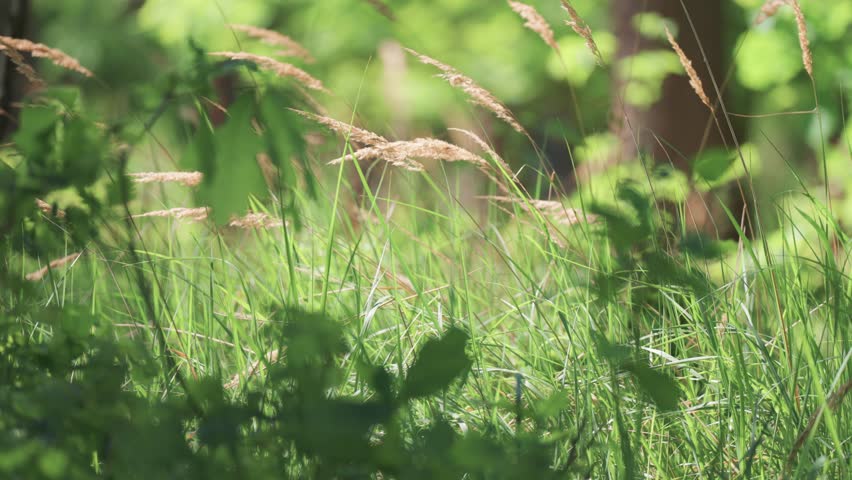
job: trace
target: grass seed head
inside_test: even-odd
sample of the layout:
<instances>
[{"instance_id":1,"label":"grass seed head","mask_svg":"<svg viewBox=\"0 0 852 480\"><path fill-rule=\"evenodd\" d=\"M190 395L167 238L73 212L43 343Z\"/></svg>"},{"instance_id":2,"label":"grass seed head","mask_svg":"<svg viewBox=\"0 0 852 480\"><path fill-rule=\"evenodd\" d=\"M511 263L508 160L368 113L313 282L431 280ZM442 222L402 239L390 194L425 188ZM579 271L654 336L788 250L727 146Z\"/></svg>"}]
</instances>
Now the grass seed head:
<instances>
[{"instance_id":1,"label":"grass seed head","mask_svg":"<svg viewBox=\"0 0 852 480\"><path fill-rule=\"evenodd\" d=\"M669 42L676 53L682 66L685 70L688 76L690 84L696 94L703 103L712 111L714 111L712 104L703 87L703 84L697 72L683 50L674 38L668 28L666 28L666 34Z\"/></svg>"},{"instance_id":2,"label":"grass seed head","mask_svg":"<svg viewBox=\"0 0 852 480\"><path fill-rule=\"evenodd\" d=\"M276 53L279 55L300 58L309 63L314 63L315 60L308 50L290 37L271 30L266 29L249 25L234 24L230 24L229 27L237 31L239 31L268 45L284 49Z\"/></svg>"},{"instance_id":3,"label":"grass seed head","mask_svg":"<svg viewBox=\"0 0 852 480\"><path fill-rule=\"evenodd\" d=\"M758 25L762 23L768 19L774 16L780 8L788 2L788 0L768 0L761 6L760 12L755 20L755 24Z\"/></svg>"},{"instance_id":4,"label":"grass seed head","mask_svg":"<svg viewBox=\"0 0 852 480\"><path fill-rule=\"evenodd\" d=\"M179 207L170 209L154 211L133 215L132 218L167 217L172 217L178 219L185 219L195 221L202 221L208 218L209 214L209 207L191 208L187 208Z\"/></svg>"},{"instance_id":5,"label":"grass seed head","mask_svg":"<svg viewBox=\"0 0 852 480\"><path fill-rule=\"evenodd\" d=\"M547 45L559 52L559 47L555 40L553 31L549 24L534 7L520 2L510 0L508 3L513 10L526 21L524 25L529 29L538 34Z\"/></svg>"},{"instance_id":6,"label":"grass seed head","mask_svg":"<svg viewBox=\"0 0 852 480\"><path fill-rule=\"evenodd\" d=\"M565 23L584 39L587 47L594 56L599 66L603 66L604 63L602 55L593 37L591 29L570 4L567 0L562 0L562 6L569 16L570 20Z\"/></svg>"},{"instance_id":7,"label":"grass seed head","mask_svg":"<svg viewBox=\"0 0 852 480\"><path fill-rule=\"evenodd\" d=\"M367 145L376 145L388 143L387 139L375 133L355 127L347 123L343 122L327 117L295 109L290 110L308 119L327 127L340 135L362 144Z\"/></svg>"},{"instance_id":8,"label":"grass seed head","mask_svg":"<svg viewBox=\"0 0 852 480\"><path fill-rule=\"evenodd\" d=\"M323 85L322 82L301 69L291 64L278 61L269 57L260 55L243 52L212 52L208 55L223 57L233 60L247 61L255 64L260 68L271 72L279 77L295 79L298 83L307 88L324 92L329 92Z\"/></svg>"},{"instance_id":9,"label":"grass seed head","mask_svg":"<svg viewBox=\"0 0 852 480\"><path fill-rule=\"evenodd\" d=\"M46 58L56 65L67 70L74 71L88 77L94 77L93 73L81 65L79 61L63 52L40 43L36 43L25 39L20 39L4 36L0 36L0 51L15 50L22 52L30 53L33 57L42 58Z\"/></svg>"},{"instance_id":10,"label":"grass seed head","mask_svg":"<svg viewBox=\"0 0 852 480\"><path fill-rule=\"evenodd\" d=\"M179 183L185 186L192 187L198 186L203 181L203 173L195 171L193 172L144 172L127 174L132 178L135 183L145 184L146 183Z\"/></svg>"},{"instance_id":11,"label":"grass seed head","mask_svg":"<svg viewBox=\"0 0 852 480\"><path fill-rule=\"evenodd\" d=\"M13 64L15 64L17 71L29 81L34 88L43 88L46 86L46 82L42 79L41 79L32 66L27 63L26 62L22 54L15 48L8 43L0 40L0 47Z\"/></svg>"},{"instance_id":12,"label":"grass seed head","mask_svg":"<svg viewBox=\"0 0 852 480\"><path fill-rule=\"evenodd\" d=\"M487 165L486 161L480 157L460 147L440 140L429 138L420 138L410 141L398 141L361 149L352 154L357 160L382 160L399 167L412 171L424 171L423 165L413 159L417 158L452 162L459 161L471 163L478 166ZM346 156L331 161L330 164L338 164L350 156Z\"/></svg>"},{"instance_id":13,"label":"grass seed head","mask_svg":"<svg viewBox=\"0 0 852 480\"><path fill-rule=\"evenodd\" d=\"M228 224L229 227L243 229L267 229L280 227L285 224L282 220L261 212L262 213L251 213L241 217L232 219Z\"/></svg>"},{"instance_id":14,"label":"grass seed head","mask_svg":"<svg viewBox=\"0 0 852 480\"><path fill-rule=\"evenodd\" d=\"M415 56L422 63L436 67L444 73L439 76L447 81L450 85L463 91L470 97L470 101L475 104L487 109L509 125L515 130L520 133L525 134L526 132L522 126L517 121L511 111L492 94L468 77L460 73L454 68L439 61L410 49L405 49L411 54Z\"/></svg>"},{"instance_id":15,"label":"grass seed head","mask_svg":"<svg viewBox=\"0 0 852 480\"><path fill-rule=\"evenodd\" d=\"M789 4L793 9L796 21L798 33L798 38L800 45L804 67L810 77L813 79L813 60L808 38L808 35L806 21L798 0L789 0Z\"/></svg>"}]
</instances>

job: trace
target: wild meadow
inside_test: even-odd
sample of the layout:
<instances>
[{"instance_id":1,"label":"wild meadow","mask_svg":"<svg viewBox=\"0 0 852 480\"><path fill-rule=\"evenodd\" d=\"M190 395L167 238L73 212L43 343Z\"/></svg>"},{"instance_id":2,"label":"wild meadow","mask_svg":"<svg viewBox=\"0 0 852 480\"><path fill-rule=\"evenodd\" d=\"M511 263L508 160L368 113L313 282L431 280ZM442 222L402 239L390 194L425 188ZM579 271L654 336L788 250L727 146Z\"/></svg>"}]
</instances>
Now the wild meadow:
<instances>
[{"instance_id":1,"label":"wild meadow","mask_svg":"<svg viewBox=\"0 0 852 480\"><path fill-rule=\"evenodd\" d=\"M0 479L423 478L743 478L852 478L852 372L851 203L852 132L848 86L852 73L852 3L808 0L724 1L724 24L711 20L702 2L542 1L165 1L11 3L0 26L2 120L0 134Z\"/></svg>"}]
</instances>

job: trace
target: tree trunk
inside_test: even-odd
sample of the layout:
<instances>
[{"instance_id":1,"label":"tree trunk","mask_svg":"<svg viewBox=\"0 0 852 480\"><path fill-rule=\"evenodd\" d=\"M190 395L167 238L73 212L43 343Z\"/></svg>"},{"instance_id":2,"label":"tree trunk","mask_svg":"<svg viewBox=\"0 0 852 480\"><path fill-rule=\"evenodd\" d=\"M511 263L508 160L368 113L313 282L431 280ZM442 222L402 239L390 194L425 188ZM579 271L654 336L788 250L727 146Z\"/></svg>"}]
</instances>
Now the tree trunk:
<instances>
[{"instance_id":1,"label":"tree trunk","mask_svg":"<svg viewBox=\"0 0 852 480\"><path fill-rule=\"evenodd\" d=\"M685 75L670 75L664 80L661 98L648 108L620 104L627 78L618 78L614 85L614 108L621 145L619 160L635 158L639 152L652 156L656 162L668 162L690 175L692 159L705 148L724 146L727 142L719 131L710 111L698 98ZM678 28L677 40L697 71L712 102L716 99L710 75L704 62L699 44L679 0L614 0L613 7L618 62L629 62L629 57L643 51L663 49L671 52L671 46L665 40L644 38L634 26L634 15L641 13L656 13L676 23ZM726 73L723 42L723 3L715 0L684 0L713 74L720 82ZM692 193L686 203L686 221L690 229L726 236L729 232L720 226L728 224L720 207L710 196Z\"/></svg>"},{"instance_id":2,"label":"tree trunk","mask_svg":"<svg viewBox=\"0 0 852 480\"><path fill-rule=\"evenodd\" d=\"M15 66L7 57L0 55L0 140L7 138L14 130L17 124L17 104L23 95L26 86L25 81L15 70ZM25 38L27 33L30 9L29 0L0 0L0 35L18 38Z\"/></svg>"}]
</instances>

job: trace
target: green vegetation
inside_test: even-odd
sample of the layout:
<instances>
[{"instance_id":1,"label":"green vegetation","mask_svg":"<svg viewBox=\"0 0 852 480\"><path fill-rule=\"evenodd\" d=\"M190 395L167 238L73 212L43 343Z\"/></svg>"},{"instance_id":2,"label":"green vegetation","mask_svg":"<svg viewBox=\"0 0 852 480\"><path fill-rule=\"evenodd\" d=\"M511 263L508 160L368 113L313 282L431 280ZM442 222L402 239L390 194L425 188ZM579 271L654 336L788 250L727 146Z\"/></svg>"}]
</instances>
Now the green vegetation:
<instances>
[{"instance_id":1,"label":"green vegetation","mask_svg":"<svg viewBox=\"0 0 852 480\"><path fill-rule=\"evenodd\" d=\"M676 25L653 12L636 17L637 29L666 48L635 53L630 70L617 54L605 8L590 1L571 2L592 28L588 40L566 27L557 1L539 7L556 32L553 45L501 1L480 9L475 1L309 2L150 0L130 8L118 2L67 1L34 7L39 41L60 50L0 37L2 50L29 85L0 152L0 478L378 478L850 478L852 310L848 195L852 139L845 82L850 76L852 6L802 2L810 33L804 33L789 3L760 25L740 26L757 15L761 1L731 1L732 101L720 106L713 84L703 84L727 139L727 120L748 122L746 136L690 156L687 168L637 147L628 159L612 162L623 141L607 129L607 110L621 100L642 107L665 95L665 77L688 81L665 33ZM266 25L300 40L301 46L236 24ZM797 34L811 39L813 74L805 70ZM713 228L694 228L695 199L709 212ZM613 98L616 70L630 76L622 98ZM555 174L554 142L569 173ZM92 29L70 33L81 19L91 19ZM744 117L750 111L780 115Z\"/></svg>"}]
</instances>

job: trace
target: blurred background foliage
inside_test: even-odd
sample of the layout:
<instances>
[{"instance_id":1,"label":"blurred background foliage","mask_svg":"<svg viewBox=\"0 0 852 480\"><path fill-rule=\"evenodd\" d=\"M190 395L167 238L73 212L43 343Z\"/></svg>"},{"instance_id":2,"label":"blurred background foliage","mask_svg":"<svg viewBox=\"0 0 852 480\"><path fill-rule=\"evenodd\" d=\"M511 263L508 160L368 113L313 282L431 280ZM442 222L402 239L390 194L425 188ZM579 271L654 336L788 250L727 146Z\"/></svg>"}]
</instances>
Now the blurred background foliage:
<instances>
[{"instance_id":1,"label":"blurred background foliage","mask_svg":"<svg viewBox=\"0 0 852 480\"><path fill-rule=\"evenodd\" d=\"M643 50L626 58L617 58L613 10L621 0L572 2L591 28L607 63L599 68L581 39L564 23L567 18L558 1L528 1L552 24L562 57L538 38L504 2L480 0L400 0L381 2L354 0L148 0L92 2L85 0L34 3L33 36L46 44L58 46L95 72L98 80L90 81L85 94L112 119L125 119L157 108L165 86L177 75L187 75L197 67L197 51L244 50L263 54L275 51L228 28L227 24L250 24L283 32L306 46L318 61L305 67L334 93L316 98L331 117L349 120L355 112L356 123L396 140L425 136L447 137L446 127L461 127L484 133L514 168L539 165L540 152L571 185L575 165L590 164L589 190L644 171L637 158L609 161L618 139L610 133L615 98L642 109L660 99L666 77L679 76L686 81L676 56L667 45ZM748 144L758 194L770 201L797 182L788 164L814 185L821 183L822 155L833 172L831 190L844 203L849 179L842 175L849 160L849 99L846 89L852 78L852 2L802 2L815 62L815 85L803 69L793 10L786 7L760 25L756 22L763 0L723 1L722 48L730 69L714 73L725 91L728 111L743 114L762 114L812 110L818 96L821 114L775 115L757 118L735 118L743 145ZM466 103L461 93L433 77L434 71L405 54L401 47L411 48L456 67L507 103L542 150L533 149L527 140ZM177 102L165 114L172 120L157 123L158 134L167 151L188 140L186 103ZM635 16L631 21L644 38L664 39L666 25L677 31L677 23L653 12ZM661 176L677 200L684 199L691 173L663 170ZM627 79L616 91L616 75ZM653 158L654 163L667 163L666 158ZM690 33L681 31L681 42Z\"/></svg>"}]
</instances>

